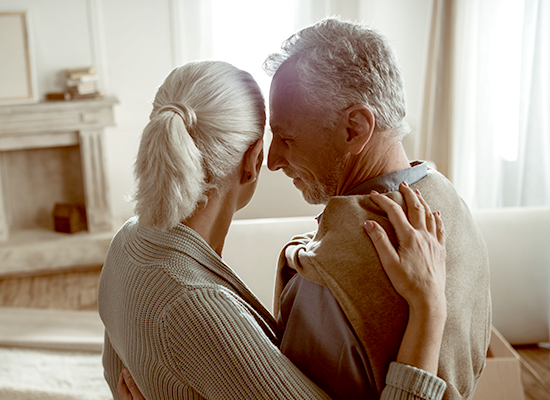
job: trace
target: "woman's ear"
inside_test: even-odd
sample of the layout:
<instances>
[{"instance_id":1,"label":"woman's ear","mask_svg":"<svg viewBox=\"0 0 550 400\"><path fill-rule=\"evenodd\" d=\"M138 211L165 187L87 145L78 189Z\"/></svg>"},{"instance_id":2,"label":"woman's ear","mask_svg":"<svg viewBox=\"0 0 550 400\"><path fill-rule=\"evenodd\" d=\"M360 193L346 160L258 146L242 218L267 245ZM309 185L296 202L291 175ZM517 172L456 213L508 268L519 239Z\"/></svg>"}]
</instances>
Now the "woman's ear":
<instances>
[{"instance_id":1,"label":"woman's ear","mask_svg":"<svg viewBox=\"0 0 550 400\"><path fill-rule=\"evenodd\" d=\"M373 134L375 126L375 117L371 110L366 105L358 104L347 109L344 113L344 123L346 130L345 144L349 153L356 155L362 152L367 143L369 142Z\"/></svg>"},{"instance_id":2,"label":"woman's ear","mask_svg":"<svg viewBox=\"0 0 550 400\"><path fill-rule=\"evenodd\" d=\"M256 180L260 172L261 165L263 161L263 147L264 143L262 138L253 144L244 154L241 181L242 184L253 182Z\"/></svg>"}]
</instances>

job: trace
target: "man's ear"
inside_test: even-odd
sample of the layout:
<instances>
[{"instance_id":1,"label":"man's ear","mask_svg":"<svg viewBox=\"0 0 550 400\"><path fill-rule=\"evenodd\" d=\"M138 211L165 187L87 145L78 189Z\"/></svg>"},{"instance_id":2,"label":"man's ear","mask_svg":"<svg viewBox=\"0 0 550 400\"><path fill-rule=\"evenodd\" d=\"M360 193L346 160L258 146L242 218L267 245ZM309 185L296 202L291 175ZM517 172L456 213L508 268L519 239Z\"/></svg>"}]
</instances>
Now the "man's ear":
<instances>
[{"instance_id":1,"label":"man's ear","mask_svg":"<svg viewBox=\"0 0 550 400\"><path fill-rule=\"evenodd\" d=\"M241 183L246 184L244 183L254 182L258 177L263 159L263 144L264 146L263 138L257 141L245 152L243 160L242 167Z\"/></svg>"},{"instance_id":2,"label":"man's ear","mask_svg":"<svg viewBox=\"0 0 550 400\"><path fill-rule=\"evenodd\" d=\"M369 142L373 134L375 126L375 117L371 110L366 105L358 104L349 108L345 111L343 116L344 120L343 122L346 130L345 144L349 153L356 155L362 152L367 143Z\"/></svg>"}]
</instances>

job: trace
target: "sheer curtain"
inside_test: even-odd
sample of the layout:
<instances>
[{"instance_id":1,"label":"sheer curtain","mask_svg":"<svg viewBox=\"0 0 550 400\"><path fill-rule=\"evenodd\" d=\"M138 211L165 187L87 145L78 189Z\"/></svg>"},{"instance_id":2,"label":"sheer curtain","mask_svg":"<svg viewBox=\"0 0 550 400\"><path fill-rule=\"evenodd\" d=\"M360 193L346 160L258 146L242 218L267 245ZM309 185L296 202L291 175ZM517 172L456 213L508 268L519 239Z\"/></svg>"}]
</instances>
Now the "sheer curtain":
<instances>
[{"instance_id":1,"label":"sheer curtain","mask_svg":"<svg viewBox=\"0 0 550 400\"><path fill-rule=\"evenodd\" d=\"M424 107L422 137L417 143L420 156L435 161L439 169L449 177L472 208L542 205L550 204L550 0L434 0L430 49Z\"/></svg>"},{"instance_id":2,"label":"sheer curtain","mask_svg":"<svg viewBox=\"0 0 550 400\"><path fill-rule=\"evenodd\" d=\"M227 61L251 73L259 84L266 97L269 91L270 79L262 69L263 62L269 53L278 50L282 41L293 33L297 29L313 23L328 15L339 14L345 18L356 19L360 6L360 0L202 0L170 0L172 18L171 25L173 42L174 66L193 60L204 59L215 59Z\"/></svg>"},{"instance_id":3,"label":"sheer curtain","mask_svg":"<svg viewBox=\"0 0 550 400\"><path fill-rule=\"evenodd\" d=\"M251 73L267 97L270 79L262 69L262 64L269 52L278 50L282 40L294 31L294 0L263 1L251 0L171 0L173 39L174 37L173 53L177 55L173 65L178 65L193 60L213 59L226 61Z\"/></svg>"}]
</instances>

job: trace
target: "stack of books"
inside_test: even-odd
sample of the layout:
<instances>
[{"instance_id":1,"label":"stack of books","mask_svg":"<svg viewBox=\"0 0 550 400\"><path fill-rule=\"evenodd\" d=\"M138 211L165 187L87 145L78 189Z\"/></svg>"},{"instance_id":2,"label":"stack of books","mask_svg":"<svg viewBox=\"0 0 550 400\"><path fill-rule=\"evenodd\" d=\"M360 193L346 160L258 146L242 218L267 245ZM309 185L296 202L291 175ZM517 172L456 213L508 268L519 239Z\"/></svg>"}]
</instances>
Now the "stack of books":
<instances>
[{"instance_id":1,"label":"stack of books","mask_svg":"<svg viewBox=\"0 0 550 400\"><path fill-rule=\"evenodd\" d=\"M65 70L66 84L66 91L70 93L74 99L95 97L100 95L97 86L98 77L94 67L90 67L86 68L70 69Z\"/></svg>"},{"instance_id":2,"label":"stack of books","mask_svg":"<svg viewBox=\"0 0 550 400\"><path fill-rule=\"evenodd\" d=\"M98 88L98 77L94 67L87 67L83 68L68 69L64 71L65 77L66 88L64 92L48 93L46 95L46 100L67 100L90 99L100 98L104 95Z\"/></svg>"}]
</instances>

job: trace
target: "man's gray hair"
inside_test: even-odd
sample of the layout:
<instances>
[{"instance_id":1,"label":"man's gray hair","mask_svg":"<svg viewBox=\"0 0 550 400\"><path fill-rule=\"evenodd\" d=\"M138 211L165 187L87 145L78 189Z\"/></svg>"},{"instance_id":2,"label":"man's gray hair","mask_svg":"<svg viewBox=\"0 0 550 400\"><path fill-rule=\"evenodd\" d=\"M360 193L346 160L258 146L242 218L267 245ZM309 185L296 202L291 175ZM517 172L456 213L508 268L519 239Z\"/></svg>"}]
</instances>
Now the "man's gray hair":
<instances>
[{"instance_id":1,"label":"man's gray hair","mask_svg":"<svg viewBox=\"0 0 550 400\"><path fill-rule=\"evenodd\" d=\"M239 165L250 146L263 137L266 117L264 99L257 84L250 74L224 62L203 61L189 63L173 70L158 89L149 122L143 131L134 170L137 183L134 199L136 203L135 210L141 224L162 229L172 228L193 213L199 204L207 202L209 194L223 186L224 180Z\"/></svg>"},{"instance_id":2,"label":"man's gray hair","mask_svg":"<svg viewBox=\"0 0 550 400\"><path fill-rule=\"evenodd\" d=\"M321 125L329 129L335 126L343 111L355 104L365 104L374 113L376 120L376 131L382 131L400 140L411 130L404 120L406 112L406 104L402 72L386 37L365 25L342 20L338 18L327 18L295 33L282 44L280 52L269 55L264 64L264 71L273 76L281 65L288 61L296 62L297 86L293 89L293 105L297 111L307 114L321 121Z\"/></svg>"}]
</instances>

